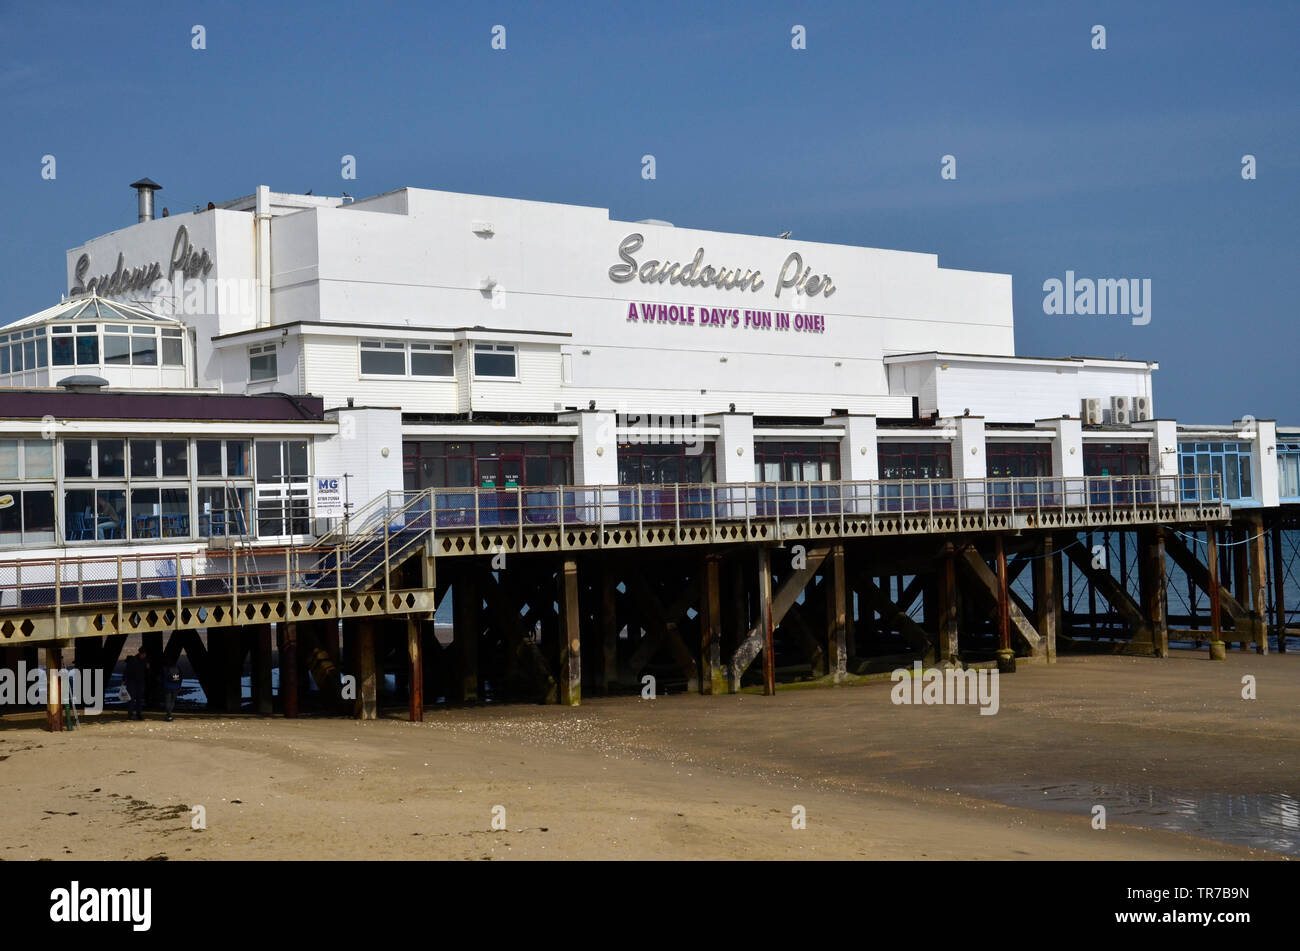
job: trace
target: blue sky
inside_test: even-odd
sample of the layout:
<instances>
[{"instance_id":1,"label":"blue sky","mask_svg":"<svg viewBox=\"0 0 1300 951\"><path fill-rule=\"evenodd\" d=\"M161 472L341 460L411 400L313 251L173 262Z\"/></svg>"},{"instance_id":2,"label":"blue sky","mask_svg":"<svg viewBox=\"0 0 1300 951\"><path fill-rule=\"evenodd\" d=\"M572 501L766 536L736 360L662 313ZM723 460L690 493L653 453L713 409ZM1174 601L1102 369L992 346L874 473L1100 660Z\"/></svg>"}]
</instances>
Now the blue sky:
<instances>
[{"instance_id":1,"label":"blue sky","mask_svg":"<svg viewBox=\"0 0 1300 951\"><path fill-rule=\"evenodd\" d=\"M937 253L943 266L1007 272L1014 279L1018 353L1157 359L1156 414L1206 422L1251 415L1300 423L1295 371L1300 192L1300 5L1285 3L934 3L358 4L321 0L313 3L0 3L0 167L9 188L0 231L0 320L15 319L55 302L64 287L64 249L135 220L131 181L146 174L165 185L158 202L177 211L250 193L256 187L363 196L406 185L608 207L616 219L663 218L685 226ZM1081 277L1151 279L1151 323L1136 327L1125 317L1044 315L1042 282L1069 269ZM340 180L341 155L357 156L357 180ZM957 180L940 179L940 156L956 156ZM792 25L806 26L807 50L791 50ZM1092 25L1106 26L1107 50L1090 48ZM1242 155L1256 156L1258 179L1241 179ZM494 24L506 26L506 51L489 48ZM56 156L57 179L41 180L41 157ZM191 50L192 25L206 28L207 50ZM655 155L657 179L642 180L640 158Z\"/></svg>"}]
</instances>

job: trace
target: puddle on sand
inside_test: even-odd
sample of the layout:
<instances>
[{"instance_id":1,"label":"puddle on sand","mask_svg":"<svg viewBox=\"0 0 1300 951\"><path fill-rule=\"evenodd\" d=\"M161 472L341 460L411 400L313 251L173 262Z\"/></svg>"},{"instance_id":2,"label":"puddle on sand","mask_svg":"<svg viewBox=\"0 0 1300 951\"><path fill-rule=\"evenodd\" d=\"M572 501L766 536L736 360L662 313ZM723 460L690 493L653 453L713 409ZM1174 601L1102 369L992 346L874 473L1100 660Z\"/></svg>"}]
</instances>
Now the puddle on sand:
<instances>
[{"instance_id":1,"label":"puddle on sand","mask_svg":"<svg viewBox=\"0 0 1300 951\"><path fill-rule=\"evenodd\" d=\"M1120 821L1144 827L1185 833L1229 844L1268 850L1300 857L1300 798L1283 793L1247 794L1173 792L1154 787L1074 783L1060 784L997 784L959 787L963 793L1019 807L1076 814L1091 823L1093 805L1105 805L1107 822Z\"/></svg>"}]
</instances>

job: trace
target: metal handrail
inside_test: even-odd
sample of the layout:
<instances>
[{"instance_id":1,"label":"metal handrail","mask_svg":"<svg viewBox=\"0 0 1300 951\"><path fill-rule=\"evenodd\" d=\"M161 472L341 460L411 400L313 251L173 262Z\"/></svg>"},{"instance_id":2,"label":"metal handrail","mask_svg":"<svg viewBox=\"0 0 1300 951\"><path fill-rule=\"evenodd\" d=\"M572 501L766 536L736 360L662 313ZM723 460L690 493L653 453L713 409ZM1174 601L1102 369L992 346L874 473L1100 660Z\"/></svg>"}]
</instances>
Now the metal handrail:
<instances>
[{"instance_id":1,"label":"metal handrail","mask_svg":"<svg viewBox=\"0 0 1300 951\"><path fill-rule=\"evenodd\" d=\"M365 508L386 513L379 528L330 544L258 547L251 549L208 548L195 551L67 556L0 561L0 612L49 607L65 618L70 605L117 604L120 612L140 603L172 602L178 614L186 602L228 600L235 611L241 595L278 590L287 604L297 592L342 599L343 593L363 586L381 570L387 580L393 566L434 533L473 533L475 537L522 533L525 524L531 529L597 528L598 547L605 544L605 529L613 525L636 526L638 540L644 543L651 525L671 526L679 539L684 526L705 526L713 538L720 523L744 524L749 539L755 522L770 522L778 539L784 526L811 528L817 519L837 526L842 534L850 520L863 520L874 534L882 518L923 515L933 530L938 516L966 517L995 512L1040 524L1043 512L1083 511L1087 525L1098 510L1113 515L1152 509L1158 518L1189 506L1222 502L1222 477L1215 474L1147 476L1092 476L921 480L526 487L507 489L458 488L385 493Z\"/></svg>"}]
</instances>

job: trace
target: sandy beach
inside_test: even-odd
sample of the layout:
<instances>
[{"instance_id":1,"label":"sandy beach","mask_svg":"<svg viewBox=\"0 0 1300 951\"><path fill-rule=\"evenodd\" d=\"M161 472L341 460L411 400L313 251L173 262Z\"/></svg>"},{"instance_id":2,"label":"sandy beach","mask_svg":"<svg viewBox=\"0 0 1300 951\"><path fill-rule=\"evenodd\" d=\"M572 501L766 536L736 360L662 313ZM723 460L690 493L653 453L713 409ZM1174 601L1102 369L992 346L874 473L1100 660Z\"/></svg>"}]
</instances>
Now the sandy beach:
<instances>
[{"instance_id":1,"label":"sandy beach","mask_svg":"<svg viewBox=\"0 0 1300 951\"><path fill-rule=\"evenodd\" d=\"M0 772L6 792L0 823L1 859L656 859L1284 859L1297 842L1300 748L1300 657L1231 654L1226 663L1210 663L1202 653L1179 652L1167 660L1078 656L1002 677L998 715L980 717L977 707L893 705L888 682L717 697L593 698L576 708L517 705L427 710L424 724L408 724L397 707L377 722L186 715L168 724L155 712L143 723L108 713L69 733L46 734L37 714L0 719ZM1257 700L1242 700L1242 676L1256 677ZM1093 829L1092 805L1107 806L1107 828ZM191 828L194 807L201 805L206 829Z\"/></svg>"}]
</instances>

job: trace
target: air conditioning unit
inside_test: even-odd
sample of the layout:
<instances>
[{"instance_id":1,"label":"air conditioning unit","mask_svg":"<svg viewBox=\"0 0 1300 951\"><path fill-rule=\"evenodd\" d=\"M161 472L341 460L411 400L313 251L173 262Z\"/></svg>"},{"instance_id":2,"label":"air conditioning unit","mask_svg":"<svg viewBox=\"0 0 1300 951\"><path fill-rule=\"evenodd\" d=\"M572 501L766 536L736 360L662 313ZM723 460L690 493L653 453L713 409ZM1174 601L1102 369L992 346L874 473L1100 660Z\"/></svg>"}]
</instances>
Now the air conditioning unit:
<instances>
[{"instance_id":1,"label":"air conditioning unit","mask_svg":"<svg viewBox=\"0 0 1300 951\"><path fill-rule=\"evenodd\" d=\"M1132 418L1137 422L1148 421L1154 418L1151 400L1150 396L1137 396L1132 398Z\"/></svg>"},{"instance_id":2,"label":"air conditioning unit","mask_svg":"<svg viewBox=\"0 0 1300 951\"><path fill-rule=\"evenodd\" d=\"M1132 421L1132 402L1129 396L1111 396L1110 415L1112 425L1129 425Z\"/></svg>"},{"instance_id":3,"label":"air conditioning unit","mask_svg":"<svg viewBox=\"0 0 1300 951\"><path fill-rule=\"evenodd\" d=\"M1086 425L1101 425L1103 422L1102 400L1096 398L1082 399L1082 411L1083 423Z\"/></svg>"}]
</instances>

